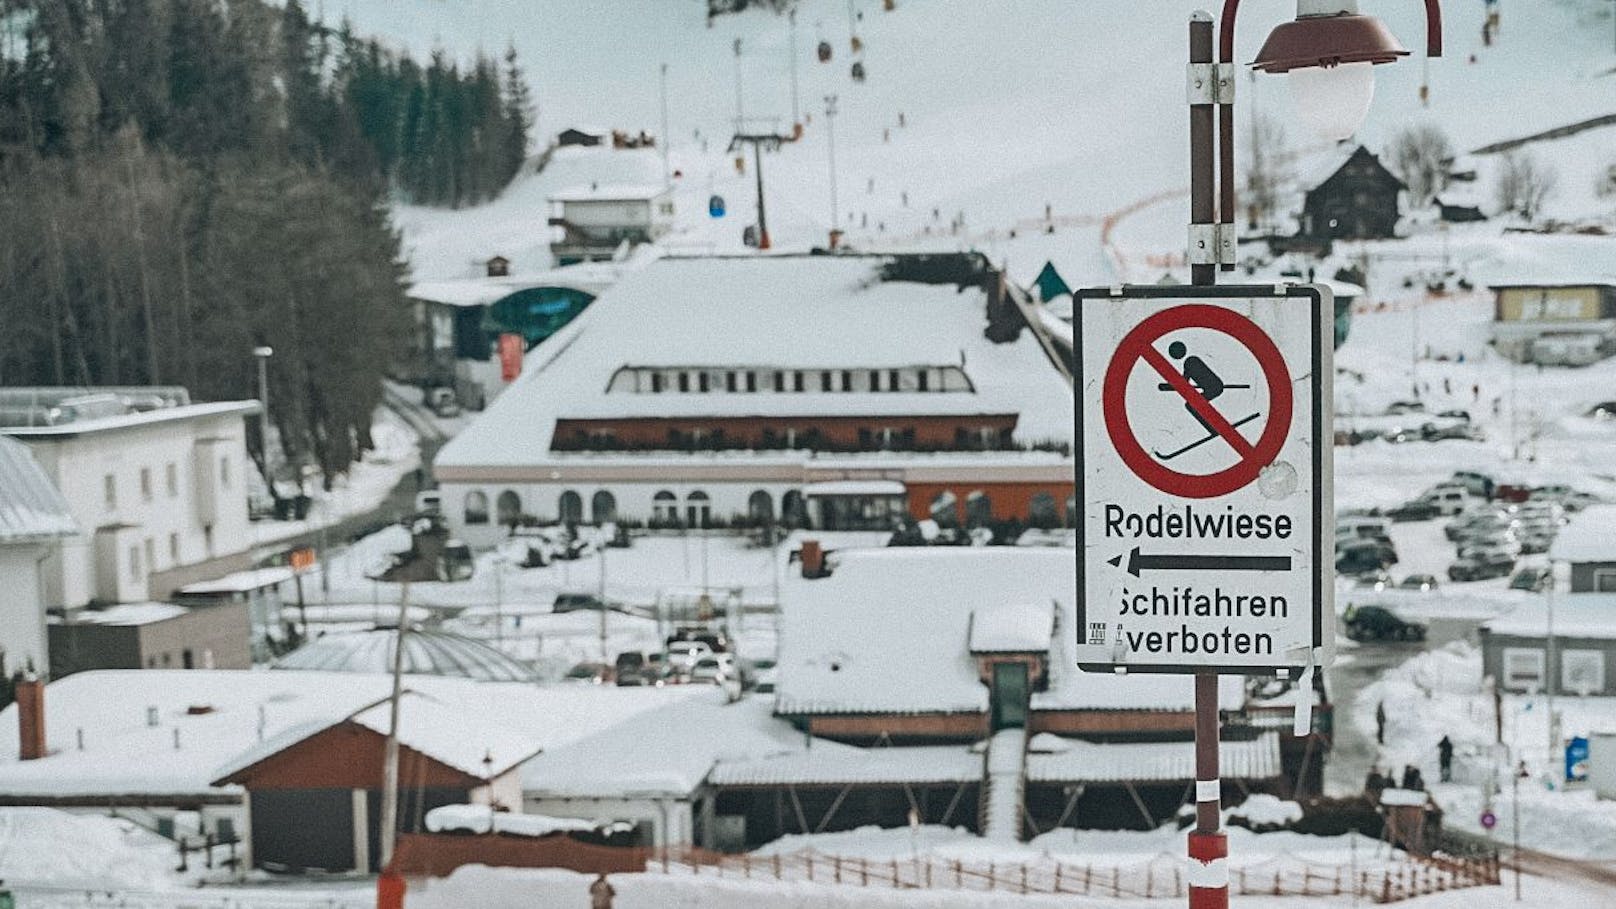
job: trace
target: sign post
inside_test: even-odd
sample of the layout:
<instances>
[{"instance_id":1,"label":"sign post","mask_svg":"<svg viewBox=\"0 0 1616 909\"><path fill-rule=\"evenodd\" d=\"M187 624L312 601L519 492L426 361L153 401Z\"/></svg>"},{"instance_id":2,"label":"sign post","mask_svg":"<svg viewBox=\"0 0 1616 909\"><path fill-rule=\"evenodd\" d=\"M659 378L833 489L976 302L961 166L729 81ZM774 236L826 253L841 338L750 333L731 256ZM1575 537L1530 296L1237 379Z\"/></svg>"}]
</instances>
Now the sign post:
<instances>
[{"instance_id":1,"label":"sign post","mask_svg":"<svg viewBox=\"0 0 1616 909\"><path fill-rule=\"evenodd\" d=\"M1078 524L1076 662L1085 671L1195 674L1197 826L1189 838L1191 906L1227 905L1226 841L1219 827L1218 674L1275 675L1297 682L1296 735L1309 734L1313 675L1328 666L1333 652L1333 544L1331 400L1334 302L1328 288L1312 285L1210 286L1094 288L1075 292L1076 417L1081 439L1077 470L1086 505Z\"/></svg>"}]
</instances>

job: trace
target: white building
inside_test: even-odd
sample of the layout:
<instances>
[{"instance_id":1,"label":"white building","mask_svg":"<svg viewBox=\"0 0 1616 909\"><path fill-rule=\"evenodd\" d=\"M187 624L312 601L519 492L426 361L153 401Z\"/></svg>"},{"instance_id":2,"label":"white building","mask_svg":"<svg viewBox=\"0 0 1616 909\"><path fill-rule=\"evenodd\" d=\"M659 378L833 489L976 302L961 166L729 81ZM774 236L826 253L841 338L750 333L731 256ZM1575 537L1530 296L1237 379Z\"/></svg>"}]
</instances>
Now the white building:
<instances>
[{"instance_id":1,"label":"white building","mask_svg":"<svg viewBox=\"0 0 1616 909\"><path fill-rule=\"evenodd\" d=\"M5 593L0 598L0 677L31 668L43 674L49 667L46 631L42 563L58 553L64 541L79 532L66 502L24 445L0 435L0 581Z\"/></svg>"},{"instance_id":2,"label":"white building","mask_svg":"<svg viewBox=\"0 0 1616 909\"><path fill-rule=\"evenodd\" d=\"M1012 288L979 255L949 254L934 256L794 255L660 259L626 276L555 336L528 354L522 376L500 399L438 453L434 467L454 534L475 546L494 545L504 525L523 519L696 525L774 521L846 529L889 528L899 515L983 524L1010 518L1044 526L1062 525L1073 504L1072 393L1052 351L1026 323Z\"/></svg>"},{"instance_id":3,"label":"white building","mask_svg":"<svg viewBox=\"0 0 1616 909\"><path fill-rule=\"evenodd\" d=\"M248 551L252 541L247 510L247 461L244 418L259 411L256 400L191 404L183 390L164 390L163 404L144 411L121 406L118 413L90 410L87 415L57 414L54 425L0 425L0 432L25 444L66 500L70 513L85 534L46 557L42 564L44 599L48 606L79 607L94 601L108 603L159 600L189 582L251 567ZM42 398L61 389L38 389Z\"/></svg>"},{"instance_id":4,"label":"white building","mask_svg":"<svg viewBox=\"0 0 1616 909\"><path fill-rule=\"evenodd\" d=\"M672 229L675 211L671 187L659 185L617 185L593 183L558 192L549 198L554 212L549 220L550 225L562 229L563 237L551 244L551 250L560 266L612 259L623 245L633 246L656 241Z\"/></svg>"}]
</instances>

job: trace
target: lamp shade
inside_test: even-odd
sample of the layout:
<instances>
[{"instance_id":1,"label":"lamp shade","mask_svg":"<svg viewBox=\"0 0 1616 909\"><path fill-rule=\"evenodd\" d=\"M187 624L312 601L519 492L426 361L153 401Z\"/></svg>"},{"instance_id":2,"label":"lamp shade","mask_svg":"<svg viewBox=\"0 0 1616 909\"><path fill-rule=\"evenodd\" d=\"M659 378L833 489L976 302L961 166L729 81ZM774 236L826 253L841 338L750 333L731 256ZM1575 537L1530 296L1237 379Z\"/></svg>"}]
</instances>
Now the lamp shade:
<instances>
[{"instance_id":1,"label":"lamp shade","mask_svg":"<svg viewBox=\"0 0 1616 909\"><path fill-rule=\"evenodd\" d=\"M1338 15L1304 16L1278 26L1271 32L1252 65L1259 70L1272 73L1283 73L1305 68L1328 67L1350 63L1389 63L1409 53L1380 20L1374 17L1348 13Z\"/></svg>"},{"instance_id":2,"label":"lamp shade","mask_svg":"<svg viewBox=\"0 0 1616 909\"><path fill-rule=\"evenodd\" d=\"M1329 67L1310 67L1291 70L1286 76L1298 116L1320 137L1334 141L1346 139L1355 133L1366 117L1374 95L1375 79L1372 63L1356 62Z\"/></svg>"}]
</instances>

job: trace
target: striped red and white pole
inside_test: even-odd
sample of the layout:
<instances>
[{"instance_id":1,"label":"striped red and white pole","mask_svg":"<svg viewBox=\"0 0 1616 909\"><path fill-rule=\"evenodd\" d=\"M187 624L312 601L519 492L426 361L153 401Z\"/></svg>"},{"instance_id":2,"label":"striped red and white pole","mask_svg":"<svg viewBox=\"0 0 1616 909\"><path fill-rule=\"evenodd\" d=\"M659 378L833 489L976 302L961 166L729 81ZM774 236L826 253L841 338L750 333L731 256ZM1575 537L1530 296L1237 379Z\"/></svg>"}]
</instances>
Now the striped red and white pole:
<instances>
[{"instance_id":1,"label":"striped red and white pole","mask_svg":"<svg viewBox=\"0 0 1616 909\"><path fill-rule=\"evenodd\" d=\"M1229 877L1227 865L1228 848L1226 836L1222 831L1207 833L1191 831L1188 838L1188 850L1189 858L1187 880L1190 909L1226 909L1229 905Z\"/></svg>"}]
</instances>

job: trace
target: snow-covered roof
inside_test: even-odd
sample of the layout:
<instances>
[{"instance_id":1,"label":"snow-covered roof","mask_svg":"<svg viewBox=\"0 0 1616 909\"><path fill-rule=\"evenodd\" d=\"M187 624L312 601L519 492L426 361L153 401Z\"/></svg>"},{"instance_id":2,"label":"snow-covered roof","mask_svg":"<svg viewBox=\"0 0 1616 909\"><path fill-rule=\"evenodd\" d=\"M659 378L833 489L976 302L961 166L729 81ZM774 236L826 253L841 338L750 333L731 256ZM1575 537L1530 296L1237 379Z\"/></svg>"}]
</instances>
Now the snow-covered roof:
<instances>
[{"instance_id":1,"label":"snow-covered roof","mask_svg":"<svg viewBox=\"0 0 1616 909\"><path fill-rule=\"evenodd\" d=\"M1007 652L1047 652L1051 643L1055 611L1052 603L1032 604L1008 604L989 606L973 611L970 619L969 648L972 653Z\"/></svg>"},{"instance_id":2,"label":"snow-covered roof","mask_svg":"<svg viewBox=\"0 0 1616 909\"><path fill-rule=\"evenodd\" d=\"M1527 286L1553 287L1599 285L1616 285L1616 238L1559 234L1551 235L1511 234L1499 239L1491 248L1491 255L1469 267L1471 278L1478 284L1492 288Z\"/></svg>"},{"instance_id":3,"label":"snow-covered roof","mask_svg":"<svg viewBox=\"0 0 1616 909\"><path fill-rule=\"evenodd\" d=\"M652 795L683 798L700 786L716 763L796 752L808 747L801 732L771 714L768 699L754 697L730 704L717 688L707 688L701 694L659 711L645 713L560 749L545 752L522 767L523 789L528 797L571 798L617 798ZM851 748L837 743L817 741L811 747L822 750Z\"/></svg>"},{"instance_id":4,"label":"snow-covered roof","mask_svg":"<svg viewBox=\"0 0 1616 909\"><path fill-rule=\"evenodd\" d=\"M1549 555L1552 560L1571 562L1616 562L1616 505L1596 505L1588 508L1577 514L1559 531L1550 547Z\"/></svg>"},{"instance_id":5,"label":"snow-covered roof","mask_svg":"<svg viewBox=\"0 0 1616 909\"><path fill-rule=\"evenodd\" d=\"M273 566L268 568L253 569L234 573L218 578L189 584L179 589L178 593L182 595L199 595L229 593L246 593L266 588L275 587L294 578L295 570L285 566Z\"/></svg>"},{"instance_id":6,"label":"snow-covered roof","mask_svg":"<svg viewBox=\"0 0 1616 909\"><path fill-rule=\"evenodd\" d=\"M77 528L65 501L25 445L0 435L0 544L37 542L77 534Z\"/></svg>"},{"instance_id":7,"label":"snow-covered roof","mask_svg":"<svg viewBox=\"0 0 1616 909\"><path fill-rule=\"evenodd\" d=\"M528 354L522 376L436 456L438 467L521 466L567 458L549 453L556 418L1020 414L1016 434L1023 440L1072 441L1072 393L1029 330L1001 345L985 338L987 293L981 289L880 278L889 256L771 256L662 258L623 278L562 330ZM771 369L894 368L920 366L960 365L975 387L971 392L907 392L607 393L608 384L620 367ZM598 462L600 455L575 455Z\"/></svg>"},{"instance_id":8,"label":"snow-covered roof","mask_svg":"<svg viewBox=\"0 0 1616 909\"><path fill-rule=\"evenodd\" d=\"M1075 626L1075 552L1065 548L1003 547L897 547L839 551L831 576L812 580L788 575L782 588L776 712L783 714L985 712L989 690L981 683L969 643L973 612L998 606L1044 603L1057 614L1047 641L1049 688L1032 696L1034 710L1084 709L1185 710L1193 707L1193 686L1183 677L1139 674L1120 676L1080 672L1071 660L1066 640ZM1221 702L1228 709L1241 705L1240 680L1229 676L1222 681Z\"/></svg>"},{"instance_id":9,"label":"snow-covered roof","mask_svg":"<svg viewBox=\"0 0 1616 909\"><path fill-rule=\"evenodd\" d=\"M549 197L551 202L566 203L593 202L638 201L650 200L672 192L671 187L658 184L589 184L576 186L554 192Z\"/></svg>"},{"instance_id":10,"label":"snow-covered roof","mask_svg":"<svg viewBox=\"0 0 1616 909\"><path fill-rule=\"evenodd\" d=\"M1552 606L1552 629L1555 637L1616 640L1616 594L1606 593L1555 594ZM1550 604L1547 597L1532 597L1525 600L1509 612L1484 622L1481 627L1490 634L1534 638L1546 638L1550 629Z\"/></svg>"},{"instance_id":11,"label":"snow-covered roof","mask_svg":"<svg viewBox=\"0 0 1616 909\"><path fill-rule=\"evenodd\" d=\"M175 604L156 602L144 602L113 605L102 609L86 609L73 612L70 621L61 624L89 624L113 626L138 626L164 621L185 615L191 610Z\"/></svg>"},{"instance_id":12,"label":"snow-covered roof","mask_svg":"<svg viewBox=\"0 0 1616 909\"><path fill-rule=\"evenodd\" d=\"M530 682L534 676L532 671L501 651L479 640L436 629L412 629L405 639L403 672L413 675L451 676L486 681ZM281 658L273 665L273 669L374 673L390 673L397 636L397 628L381 628L357 632L325 634Z\"/></svg>"},{"instance_id":13,"label":"snow-covered roof","mask_svg":"<svg viewBox=\"0 0 1616 909\"><path fill-rule=\"evenodd\" d=\"M263 747L277 750L385 700L390 691L391 677L378 674L209 670L110 670L79 673L50 683L45 694L49 756L40 760L18 761L16 705L0 710L0 791L14 797L93 796L190 796L219 794L212 782ZM432 698L449 712L437 715L439 723L453 717L481 717L534 739L535 747L557 748L646 710L663 708L693 694L682 686L666 688L619 688L615 686L539 686L416 676L407 681L410 690ZM148 709L156 710L157 725L147 725Z\"/></svg>"},{"instance_id":14,"label":"snow-covered roof","mask_svg":"<svg viewBox=\"0 0 1616 909\"><path fill-rule=\"evenodd\" d=\"M497 777L536 754L542 747L543 739L536 730L507 723L497 716L466 711L426 695L412 692L400 702L399 739L403 746L477 778L487 780ZM352 721L384 736L388 734L390 723L390 706L383 702L351 716Z\"/></svg>"},{"instance_id":15,"label":"snow-covered roof","mask_svg":"<svg viewBox=\"0 0 1616 909\"><path fill-rule=\"evenodd\" d=\"M412 285L406 293L409 298L458 307L484 306L493 304L515 293L541 287L569 288L597 296L619 279L625 271L644 260L630 260L626 262L581 263L540 272L501 277L478 277L459 279L423 281Z\"/></svg>"},{"instance_id":16,"label":"snow-covered roof","mask_svg":"<svg viewBox=\"0 0 1616 909\"><path fill-rule=\"evenodd\" d=\"M95 433L149 427L171 422L237 414L247 416L259 412L260 404L255 400L245 400L183 405L75 421L52 426L38 426L0 427L0 433L21 438L40 439L64 438Z\"/></svg>"},{"instance_id":17,"label":"snow-covered roof","mask_svg":"<svg viewBox=\"0 0 1616 909\"><path fill-rule=\"evenodd\" d=\"M906 491L903 483L895 480L842 480L810 483L803 487L803 495L807 497L885 495L903 495Z\"/></svg>"},{"instance_id":18,"label":"snow-covered roof","mask_svg":"<svg viewBox=\"0 0 1616 909\"><path fill-rule=\"evenodd\" d=\"M845 745L825 747L829 743L817 742L812 748L794 753L747 761L723 762L713 769L709 782L716 786L752 786L809 785L966 783L980 780L983 773L983 757L966 746L919 746L859 748Z\"/></svg>"},{"instance_id":19,"label":"snow-covered roof","mask_svg":"<svg viewBox=\"0 0 1616 909\"><path fill-rule=\"evenodd\" d=\"M1096 743L1066 738L1064 749L1029 753L1027 757L1027 778L1035 782L1151 782L1195 779L1195 749L1192 741ZM1220 776L1231 779L1262 780L1277 777L1281 772L1279 737L1276 732L1266 732L1248 741L1219 741Z\"/></svg>"}]
</instances>

